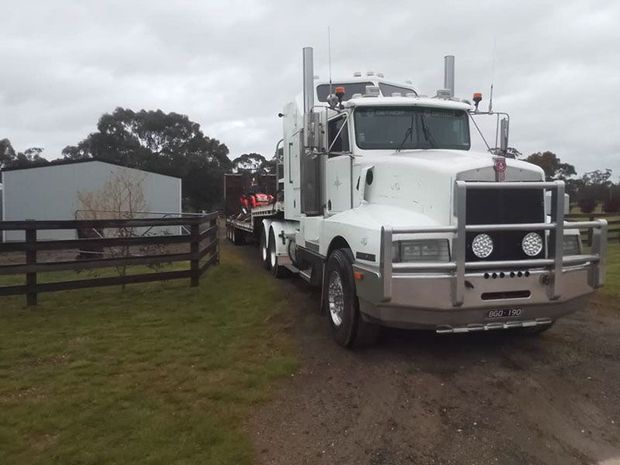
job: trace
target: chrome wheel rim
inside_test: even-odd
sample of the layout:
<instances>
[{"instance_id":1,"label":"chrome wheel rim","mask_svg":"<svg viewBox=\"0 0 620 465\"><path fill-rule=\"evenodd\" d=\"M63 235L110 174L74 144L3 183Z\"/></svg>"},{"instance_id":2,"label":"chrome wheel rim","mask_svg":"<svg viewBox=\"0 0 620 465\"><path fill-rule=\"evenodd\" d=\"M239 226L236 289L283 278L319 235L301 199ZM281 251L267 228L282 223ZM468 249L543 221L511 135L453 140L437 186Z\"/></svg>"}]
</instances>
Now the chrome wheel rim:
<instances>
[{"instance_id":1,"label":"chrome wheel rim","mask_svg":"<svg viewBox=\"0 0 620 465\"><path fill-rule=\"evenodd\" d=\"M344 312L344 292L341 277L337 271L332 271L329 277L328 288L328 302L331 319L335 326L339 326L342 324Z\"/></svg>"},{"instance_id":2,"label":"chrome wheel rim","mask_svg":"<svg viewBox=\"0 0 620 465\"><path fill-rule=\"evenodd\" d=\"M266 241L263 240L261 246L262 259L265 263L267 259L267 248Z\"/></svg>"},{"instance_id":3,"label":"chrome wheel rim","mask_svg":"<svg viewBox=\"0 0 620 465\"><path fill-rule=\"evenodd\" d=\"M274 246L270 251L270 259L272 268L275 268L276 266L276 258L275 243Z\"/></svg>"}]
</instances>

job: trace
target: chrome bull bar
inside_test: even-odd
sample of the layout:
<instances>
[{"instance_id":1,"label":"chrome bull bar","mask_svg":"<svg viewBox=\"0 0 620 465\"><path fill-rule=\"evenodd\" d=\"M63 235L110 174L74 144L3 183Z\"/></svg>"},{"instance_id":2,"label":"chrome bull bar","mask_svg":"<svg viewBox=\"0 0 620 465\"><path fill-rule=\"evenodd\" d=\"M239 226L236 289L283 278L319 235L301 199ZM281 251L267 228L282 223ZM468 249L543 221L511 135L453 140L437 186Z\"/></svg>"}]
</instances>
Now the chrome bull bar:
<instances>
[{"instance_id":1,"label":"chrome bull bar","mask_svg":"<svg viewBox=\"0 0 620 465\"><path fill-rule=\"evenodd\" d=\"M462 305L464 299L466 270L475 270L520 267L548 268L550 275L550 300L557 300L560 296L562 273L564 266L590 265L589 283L592 288L601 287L604 283L607 248L607 220L601 220L564 223L564 212L565 202L563 181L541 182L468 182L456 181L454 210L457 224L449 226L414 228L393 228L387 225L381 228L381 243L380 266L383 288L383 302L389 302L392 297L392 280L394 272L404 273L427 272L452 272L452 305L457 307ZM494 224L482 225L466 225L466 195L468 189L490 189L510 188L517 189L526 189L539 188L551 191L551 221L547 223ZM549 258L537 259L466 262L466 232L473 232L520 231L549 231L552 246L548 251ZM435 233L452 234L451 262L393 263L392 249L395 236L407 234L432 234ZM563 251L564 228L580 230L593 229L591 254L564 256Z\"/></svg>"}]
</instances>

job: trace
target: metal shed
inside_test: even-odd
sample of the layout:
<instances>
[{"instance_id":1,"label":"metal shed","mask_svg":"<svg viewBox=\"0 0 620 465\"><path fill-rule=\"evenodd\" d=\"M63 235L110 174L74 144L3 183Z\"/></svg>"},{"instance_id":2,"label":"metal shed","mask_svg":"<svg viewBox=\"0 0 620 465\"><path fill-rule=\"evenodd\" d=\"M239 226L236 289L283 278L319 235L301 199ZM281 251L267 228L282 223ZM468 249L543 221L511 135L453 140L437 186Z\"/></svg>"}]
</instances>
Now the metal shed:
<instances>
[{"instance_id":1,"label":"metal shed","mask_svg":"<svg viewBox=\"0 0 620 465\"><path fill-rule=\"evenodd\" d=\"M37 220L65 220L82 219L79 214L84 213L84 198L100 198L99 205L109 205L106 199L114 195L114 185L120 183L138 185L129 190L138 190L142 199L140 211L155 213L141 217L153 217L177 214L181 213L182 181L178 178L126 167L97 160L71 160L42 166L8 169L2 170L2 221ZM39 232L39 239L74 239L77 233L73 230L57 231ZM13 231L4 231L3 241L23 240L23 232ZM103 218L107 215L102 211L97 213L97 217Z\"/></svg>"}]
</instances>

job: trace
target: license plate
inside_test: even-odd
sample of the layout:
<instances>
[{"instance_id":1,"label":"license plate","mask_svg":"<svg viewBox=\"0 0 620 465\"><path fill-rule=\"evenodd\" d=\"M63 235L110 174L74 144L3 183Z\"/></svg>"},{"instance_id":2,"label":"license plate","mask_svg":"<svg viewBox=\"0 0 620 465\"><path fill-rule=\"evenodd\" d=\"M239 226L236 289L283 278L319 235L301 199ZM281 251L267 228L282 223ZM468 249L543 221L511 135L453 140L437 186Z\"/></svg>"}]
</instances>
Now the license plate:
<instances>
[{"instance_id":1,"label":"license plate","mask_svg":"<svg viewBox=\"0 0 620 465\"><path fill-rule=\"evenodd\" d=\"M490 310L488 313L487 318L493 319L502 318L518 317L522 315L522 308L505 308L503 309Z\"/></svg>"}]
</instances>

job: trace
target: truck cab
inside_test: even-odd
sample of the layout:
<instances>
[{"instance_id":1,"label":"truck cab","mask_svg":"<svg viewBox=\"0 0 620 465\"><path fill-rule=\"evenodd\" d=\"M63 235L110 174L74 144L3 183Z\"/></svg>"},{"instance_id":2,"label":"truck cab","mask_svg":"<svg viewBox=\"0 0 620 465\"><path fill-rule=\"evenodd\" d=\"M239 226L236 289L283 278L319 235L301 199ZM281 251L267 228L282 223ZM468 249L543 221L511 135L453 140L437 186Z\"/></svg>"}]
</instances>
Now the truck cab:
<instances>
[{"instance_id":1,"label":"truck cab","mask_svg":"<svg viewBox=\"0 0 620 465\"><path fill-rule=\"evenodd\" d=\"M280 187L284 197L279 214L261 220L259 231L264 265L280 278L295 273L322 289L322 303L337 343L347 347L372 342L381 326L422 329L450 333L513 329L532 333L549 329L556 319L585 306L589 294L603 284L606 247L606 221L567 223L563 217L569 206L562 181L546 182L541 167L506 157L500 148L486 153L471 150L472 119L479 113L477 104L454 98L452 89L440 90L435 97L422 97L409 85L384 81L381 76L360 76L330 84L313 80L311 49L304 49L304 95L284 107ZM591 250L583 250L579 233L592 228L594 240ZM503 134L507 140L507 122Z\"/></svg>"}]
</instances>

